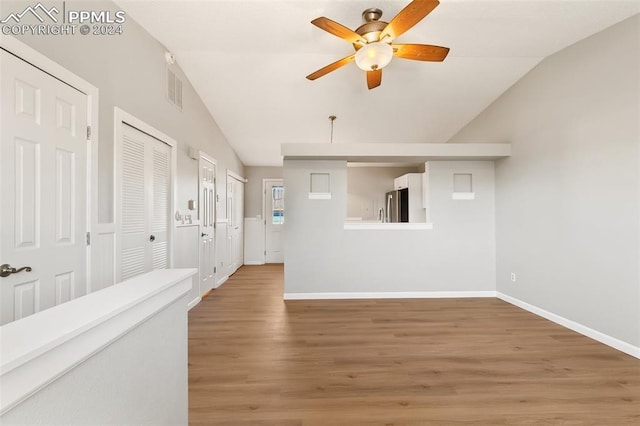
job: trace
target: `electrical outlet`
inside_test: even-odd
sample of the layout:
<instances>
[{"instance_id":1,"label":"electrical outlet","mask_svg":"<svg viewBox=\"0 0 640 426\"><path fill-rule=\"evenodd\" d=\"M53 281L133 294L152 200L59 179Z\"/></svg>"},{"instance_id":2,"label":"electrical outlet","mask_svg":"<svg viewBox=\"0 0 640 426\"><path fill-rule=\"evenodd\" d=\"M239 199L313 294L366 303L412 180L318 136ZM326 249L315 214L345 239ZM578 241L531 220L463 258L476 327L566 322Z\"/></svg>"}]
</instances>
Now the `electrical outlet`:
<instances>
[{"instance_id":1,"label":"electrical outlet","mask_svg":"<svg viewBox=\"0 0 640 426\"><path fill-rule=\"evenodd\" d=\"M512 282L516 282L516 274L513 272L511 272L511 276L510 274L511 280Z\"/></svg>"}]
</instances>

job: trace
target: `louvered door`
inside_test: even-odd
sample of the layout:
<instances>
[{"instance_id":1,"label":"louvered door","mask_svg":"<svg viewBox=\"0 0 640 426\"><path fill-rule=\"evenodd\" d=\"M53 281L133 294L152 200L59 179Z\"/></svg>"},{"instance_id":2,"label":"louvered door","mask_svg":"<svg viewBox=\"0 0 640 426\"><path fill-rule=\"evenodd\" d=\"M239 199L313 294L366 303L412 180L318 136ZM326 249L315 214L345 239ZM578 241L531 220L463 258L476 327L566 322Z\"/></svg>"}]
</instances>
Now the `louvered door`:
<instances>
[{"instance_id":1,"label":"louvered door","mask_svg":"<svg viewBox=\"0 0 640 426\"><path fill-rule=\"evenodd\" d=\"M149 149L151 158L151 186L152 188L150 204L152 207L150 214L150 221L151 227L150 231L151 247L151 269L165 269L169 267L169 242L168 238L170 222L169 218L170 214L169 208L170 192L170 150L169 146L150 137L154 143L147 145Z\"/></svg>"},{"instance_id":2,"label":"louvered door","mask_svg":"<svg viewBox=\"0 0 640 426\"><path fill-rule=\"evenodd\" d=\"M171 185L170 146L122 122L121 163L121 190L120 194L121 224L120 276L118 282L154 269L161 269L169 267L169 238Z\"/></svg>"}]
</instances>

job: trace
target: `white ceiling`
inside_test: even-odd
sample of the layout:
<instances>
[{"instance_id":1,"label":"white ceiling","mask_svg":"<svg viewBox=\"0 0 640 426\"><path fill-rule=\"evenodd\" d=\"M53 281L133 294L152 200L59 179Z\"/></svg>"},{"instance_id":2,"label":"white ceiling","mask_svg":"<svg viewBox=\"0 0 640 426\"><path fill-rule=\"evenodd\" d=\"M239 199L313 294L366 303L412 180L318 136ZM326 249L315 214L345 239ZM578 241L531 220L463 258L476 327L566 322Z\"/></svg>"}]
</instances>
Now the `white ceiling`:
<instances>
[{"instance_id":1,"label":"white ceiling","mask_svg":"<svg viewBox=\"0 0 640 426\"><path fill-rule=\"evenodd\" d=\"M366 88L365 74L352 63L315 81L306 80L305 75L354 52L350 44L313 26L309 21L321 15L354 29L361 24L361 13L365 8L378 7L384 11L382 19L388 21L410 1L351 0L315 1L254 0L250 1L116 0L120 6L172 52L230 143L246 165L281 165L280 143L329 143L330 134L329 115L336 115L333 143L430 143L445 142L545 57L640 11L640 1L590 0L445 0L421 22L396 40L400 43L422 43L451 47L449 55L442 64L395 59L383 71L382 86L370 91Z\"/></svg>"}]
</instances>

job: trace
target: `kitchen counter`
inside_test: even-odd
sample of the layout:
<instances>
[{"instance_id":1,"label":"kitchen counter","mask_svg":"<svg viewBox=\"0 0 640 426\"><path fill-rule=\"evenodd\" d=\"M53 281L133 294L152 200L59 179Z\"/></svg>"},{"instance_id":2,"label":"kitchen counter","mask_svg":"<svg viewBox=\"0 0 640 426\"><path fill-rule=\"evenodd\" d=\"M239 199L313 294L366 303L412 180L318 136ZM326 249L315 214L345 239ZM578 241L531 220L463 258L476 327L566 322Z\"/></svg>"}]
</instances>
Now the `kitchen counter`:
<instances>
[{"instance_id":1,"label":"kitchen counter","mask_svg":"<svg viewBox=\"0 0 640 426\"><path fill-rule=\"evenodd\" d=\"M428 230L433 229L433 223L385 223L374 221L346 221L344 224L344 230Z\"/></svg>"}]
</instances>

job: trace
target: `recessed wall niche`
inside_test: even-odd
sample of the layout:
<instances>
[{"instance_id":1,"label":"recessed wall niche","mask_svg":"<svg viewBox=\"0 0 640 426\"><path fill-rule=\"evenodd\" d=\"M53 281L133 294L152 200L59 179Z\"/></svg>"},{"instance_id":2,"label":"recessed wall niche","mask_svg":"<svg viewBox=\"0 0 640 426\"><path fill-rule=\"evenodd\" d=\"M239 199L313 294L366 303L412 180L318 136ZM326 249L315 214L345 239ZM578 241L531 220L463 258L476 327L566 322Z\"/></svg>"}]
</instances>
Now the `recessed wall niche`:
<instances>
[{"instance_id":1,"label":"recessed wall niche","mask_svg":"<svg viewBox=\"0 0 640 426\"><path fill-rule=\"evenodd\" d=\"M473 183L472 174L468 173L453 173L453 188L452 199L457 200L471 200L475 199L475 194L473 191Z\"/></svg>"},{"instance_id":2,"label":"recessed wall niche","mask_svg":"<svg viewBox=\"0 0 640 426\"><path fill-rule=\"evenodd\" d=\"M310 184L309 199L331 199L330 182L330 173L310 173Z\"/></svg>"}]
</instances>

